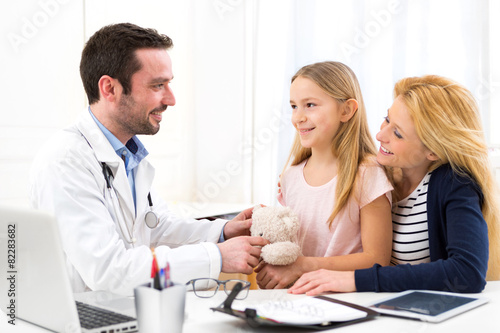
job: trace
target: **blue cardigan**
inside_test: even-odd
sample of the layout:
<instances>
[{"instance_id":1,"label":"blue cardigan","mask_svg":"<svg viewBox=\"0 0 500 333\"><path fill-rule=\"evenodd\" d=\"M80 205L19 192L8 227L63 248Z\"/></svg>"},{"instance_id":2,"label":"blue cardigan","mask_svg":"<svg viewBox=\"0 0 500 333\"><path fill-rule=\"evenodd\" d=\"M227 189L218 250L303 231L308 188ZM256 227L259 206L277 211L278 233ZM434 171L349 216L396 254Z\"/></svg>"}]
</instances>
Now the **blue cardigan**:
<instances>
[{"instance_id":1,"label":"blue cardigan","mask_svg":"<svg viewBox=\"0 0 500 333\"><path fill-rule=\"evenodd\" d=\"M483 198L482 193L476 183L469 178L454 173L450 165L446 164L434 170L431 176L428 188L427 205L430 258L431 262L415 265L408 264L383 267L377 264L370 268L355 271L355 280L357 291L395 292L411 289L420 289L474 293L482 291L486 283L485 279L489 254L487 225L482 215L481 208Z\"/></svg>"}]
</instances>

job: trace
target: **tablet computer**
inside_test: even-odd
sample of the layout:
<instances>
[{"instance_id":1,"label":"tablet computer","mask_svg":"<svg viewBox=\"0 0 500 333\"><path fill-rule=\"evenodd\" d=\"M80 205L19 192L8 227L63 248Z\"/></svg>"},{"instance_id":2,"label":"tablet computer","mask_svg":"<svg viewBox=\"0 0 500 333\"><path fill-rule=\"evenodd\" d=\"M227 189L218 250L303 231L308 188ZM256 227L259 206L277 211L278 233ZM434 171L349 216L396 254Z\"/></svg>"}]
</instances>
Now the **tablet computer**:
<instances>
[{"instance_id":1,"label":"tablet computer","mask_svg":"<svg viewBox=\"0 0 500 333\"><path fill-rule=\"evenodd\" d=\"M440 322L479 306L488 302L489 299L482 297L474 297L461 294L435 291L409 290L394 295L378 301L368 306L382 314L400 317L409 318L430 322Z\"/></svg>"}]
</instances>

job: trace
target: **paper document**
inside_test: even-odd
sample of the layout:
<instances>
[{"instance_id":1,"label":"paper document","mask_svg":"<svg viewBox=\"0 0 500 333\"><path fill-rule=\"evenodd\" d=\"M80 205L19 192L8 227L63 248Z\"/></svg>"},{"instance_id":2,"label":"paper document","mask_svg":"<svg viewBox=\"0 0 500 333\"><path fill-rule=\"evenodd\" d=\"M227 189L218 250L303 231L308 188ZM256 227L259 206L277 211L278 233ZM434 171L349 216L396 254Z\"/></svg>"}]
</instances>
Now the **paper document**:
<instances>
[{"instance_id":1,"label":"paper document","mask_svg":"<svg viewBox=\"0 0 500 333\"><path fill-rule=\"evenodd\" d=\"M363 318L367 317L367 313L345 305L335 303L318 298L308 297L304 297L293 301L287 300L268 301L258 304L250 305L242 303L237 304L233 304L233 310L243 311L247 308L255 309L258 316L281 323L285 323L299 325L309 325L324 324L332 322L344 322Z\"/></svg>"}]
</instances>

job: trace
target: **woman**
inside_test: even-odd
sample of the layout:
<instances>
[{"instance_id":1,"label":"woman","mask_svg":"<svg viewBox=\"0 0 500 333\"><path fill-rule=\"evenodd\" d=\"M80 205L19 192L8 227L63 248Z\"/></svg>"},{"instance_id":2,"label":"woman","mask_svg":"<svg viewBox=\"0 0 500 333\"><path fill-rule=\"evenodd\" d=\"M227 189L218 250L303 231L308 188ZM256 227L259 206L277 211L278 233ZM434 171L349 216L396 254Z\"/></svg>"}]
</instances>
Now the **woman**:
<instances>
[{"instance_id":1,"label":"woman","mask_svg":"<svg viewBox=\"0 0 500 333\"><path fill-rule=\"evenodd\" d=\"M478 108L470 92L462 86L445 78L434 76L405 78L397 83L394 90L395 99L376 137L381 144L377 157L380 164L393 168L394 174L396 203L393 207L393 246L392 265L384 267L375 265L371 268L345 272L322 270L306 273L290 288L289 293L305 293L312 295L327 291L376 291L384 292L416 289L441 290L459 292L479 292L484 288L486 279L499 279L498 226L499 212L496 183L491 171L487 148L482 130Z\"/></svg>"}]
</instances>

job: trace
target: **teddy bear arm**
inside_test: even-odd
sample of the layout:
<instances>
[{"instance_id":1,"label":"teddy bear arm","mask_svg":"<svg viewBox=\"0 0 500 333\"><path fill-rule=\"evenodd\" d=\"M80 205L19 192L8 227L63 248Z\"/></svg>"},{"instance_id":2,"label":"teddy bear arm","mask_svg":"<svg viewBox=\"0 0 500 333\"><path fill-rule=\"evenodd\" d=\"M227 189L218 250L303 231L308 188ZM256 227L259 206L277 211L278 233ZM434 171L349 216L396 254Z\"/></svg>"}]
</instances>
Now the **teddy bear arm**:
<instances>
[{"instance_id":1,"label":"teddy bear arm","mask_svg":"<svg viewBox=\"0 0 500 333\"><path fill-rule=\"evenodd\" d=\"M291 264L296 261L296 260L301 253L300 248L297 244L287 241L283 242L279 242L266 245L262 249L261 256L264 261L270 264L275 265L287 265Z\"/></svg>"}]
</instances>

